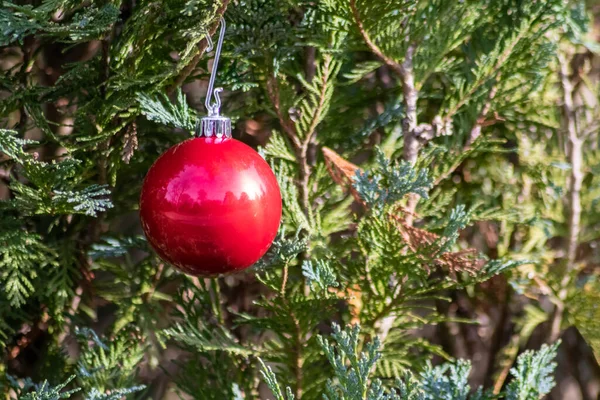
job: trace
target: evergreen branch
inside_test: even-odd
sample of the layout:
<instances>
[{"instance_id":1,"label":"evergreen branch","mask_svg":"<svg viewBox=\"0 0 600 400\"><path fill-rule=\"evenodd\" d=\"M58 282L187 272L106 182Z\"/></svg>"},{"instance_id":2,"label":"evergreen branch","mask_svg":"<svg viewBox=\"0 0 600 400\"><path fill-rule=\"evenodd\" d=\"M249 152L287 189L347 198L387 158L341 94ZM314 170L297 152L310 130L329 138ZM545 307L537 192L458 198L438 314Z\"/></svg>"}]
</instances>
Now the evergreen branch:
<instances>
[{"instance_id":1,"label":"evergreen branch","mask_svg":"<svg viewBox=\"0 0 600 400\"><path fill-rule=\"evenodd\" d=\"M144 390L147 387L144 385L139 385L126 388L122 388L114 389L110 390L110 393L104 393L100 392L97 388L94 388L84 396L84 400L120 400L124 398L128 395Z\"/></svg>"},{"instance_id":2,"label":"evergreen branch","mask_svg":"<svg viewBox=\"0 0 600 400\"><path fill-rule=\"evenodd\" d=\"M160 94L156 97L151 97L144 93L138 93L137 100L140 105L142 114L148 119L159 124L175 127L193 133L196 119L194 114L187 104L182 91L178 88L175 102L171 102L166 95Z\"/></svg>"},{"instance_id":3,"label":"evergreen branch","mask_svg":"<svg viewBox=\"0 0 600 400\"><path fill-rule=\"evenodd\" d=\"M165 330L160 334L166 338L174 340L185 347L197 352L204 352L221 351L237 355L247 357L257 354L255 350L247 348L237 343L235 337L223 327L196 326L193 321L187 321L183 324L176 324L172 327Z\"/></svg>"},{"instance_id":4,"label":"evergreen branch","mask_svg":"<svg viewBox=\"0 0 600 400\"><path fill-rule=\"evenodd\" d=\"M559 53L560 79L562 91L563 130L566 137L567 146L567 160L571 166L571 174L569 182L567 219L568 231L566 254L566 272L558 290L555 309L553 314L549 336L550 343L556 341L560 337L566 297L568 293L568 287L575 265L579 240L582 207L581 202L581 191L584 175L582 171L583 157L583 145L584 139L579 136L576 120L574 101L574 87L570 79L568 61Z\"/></svg>"},{"instance_id":5,"label":"evergreen branch","mask_svg":"<svg viewBox=\"0 0 600 400\"><path fill-rule=\"evenodd\" d=\"M296 128L291 120L285 116L282 109L278 82L276 76L269 76L266 83L267 93L274 108L280 124L282 128L293 145L295 150L301 148L302 144L297 134Z\"/></svg>"},{"instance_id":6,"label":"evergreen branch","mask_svg":"<svg viewBox=\"0 0 600 400\"><path fill-rule=\"evenodd\" d=\"M330 76L330 68L333 61L332 54L327 53L323 56L324 60L323 71L320 72L321 78L320 87L322 88L318 94L318 103L316 107L311 121L306 133L306 137L303 144L303 148L308 148L308 146L313 140L313 138L316 134L316 127L321 122L323 113L327 102L328 80Z\"/></svg>"},{"instance_id":7,"label":"evergreen branch","mask_svg":"<svg viewBox=\"0 0 600 400\"><path fill-rule=\"evenodd\" d=\"M46 379L40 384L33 383L30 378L25 378L22 388L17 379L9 375L8 374L7 379L11 387L19 396L19 400L51 400L68 399L81 390L80 388L64 391L62 390L77 376L73 375L68 378L62 383L55 386L51 386Z\"/></svg>"},{"instance_id":8,"label":"evergreen branch","mask_svg":"<svg viewBox=\"0 0 600 400\"><path fill-rule=\"evenodd\" d=\"M467 103L480 87L491 80L497 78L500 70L511 55L514 49L530 30L523 28L522 27L516 36L499 56L496 62L491 69L488 74L484 74L475 81L465 95L463 95L459 101L448 111L444 114L444 121L449 121L460 109L463 106Z\"/></svg>"},{"instance_id":9,"label":"evergreen branch","mask_svg":"<svg viewBox=\"0 0 600 400\"><path fill-rule=\"evenodd\" d=\"M293 338L294 342L294 357L295 363L293 367L295 376L295 396L299 399L302 397L303 389L303 338L300 323L294 312L290 310L290 316L293 322L294 328L294 334Z\"/></svg>"},{"instance_id":10,"label":"evergreen branch","mask_svg":"<svg viewBox=\"0 0 600 400\"><path fill-rule=\"evenodd\" d=\"M352 11L353 18L364 41L372 53L376 55L380 59L394 71L395 71L402 80L404 80L407 73L404 66L386 55L382 51L372 40L369 35L365 28L360 16L358 9L356 5L356 0L350 0L349 4Z\"/></svg>"},{"instance_id":11,"label":"evergreen branch","mask_svg":"<svg viewBox=\"0 0 600 400\"><path fill-rule=\"evenodd\" d=\"M259 362L261 366L261 373L267 385L275 397L275 400L294 400L294 396L291 392L291 390L288 386L286 389L286 397L282 392L278 382L275 374L269 366L266 366L262 359L259 358Z\"/></svg>"},{"instance_id":12,"label":"evergreen branch","mask_svg":"<svg viewBox=\"0 0 600 400\"><path fill-rule=\"evenodd\" d=\"M301 205L304 213L308 216L310 206L309 201L308 184L308 180L310 176L310 168L307 157L308 143L302 142L298 134L296 127L289 117L284 116L281 104L278 79L273 75L270 75L267 79L266 86L268 95L272 103L281 126L293 146L296 159L299 166L300 181L299 186L301 194ZM312 136L308 135L309 139Z\"/></svg>"},{"instance_id":13,"label":"evergreen branch","mask_svg":"<svg viewBox=\"0 0 600 400\"><path fill-rule=\"evenodd\" d=\"M384 54L380 48L373 42L365 28L356 5L356 0L350 0L350 6L354 20L364 41L369 49L391 69L398 75L402 83L403 99L405 116L402 123L404 138L404 145L403 154L404 160L414 165L417 161L419 149L423 143L442 133L442 129L437 129L437 124L434 119L434 124L418 124L417 119L417 109L418 91L415 84L415 80L413 70L413 57L416 51L416 43L412 43L407 47L404 60L401 64ZM412 195L407 207L409 211L414 211L418 198Z\"/></svg>"},{"instance_id":14,"label":"evergreen branch","mask_svg":"<svg viewBox=\"0 0 600 400\"><path fill-rule=\"evenodd\" d=\"M511 374L513 378L507 389L506 396L506 400L519 400L538 399L548 394L555 384L552 374L556 366L554 360L560 341L550 346L544 344L538 352L528 351L519 356L516 367L511 370Z\"/></svg>"},{"instance_id":15,"label":"evergreen branch","mask_svg":"<svg viewBox=\"0 0 600 400\"><path fill-rule=\"evenodd\" d=\"M463 151L468 150L473 144L481 135L482 128L486 122L487 115L490 111L491 105L495 97L498 90L498 85L493 85L488 94L487 98L476 120L476 121L469 134L469 136L465 144ZM500 79L501 74L498 74L497 80L501 80Z\"/></svg>"}]
</instances>

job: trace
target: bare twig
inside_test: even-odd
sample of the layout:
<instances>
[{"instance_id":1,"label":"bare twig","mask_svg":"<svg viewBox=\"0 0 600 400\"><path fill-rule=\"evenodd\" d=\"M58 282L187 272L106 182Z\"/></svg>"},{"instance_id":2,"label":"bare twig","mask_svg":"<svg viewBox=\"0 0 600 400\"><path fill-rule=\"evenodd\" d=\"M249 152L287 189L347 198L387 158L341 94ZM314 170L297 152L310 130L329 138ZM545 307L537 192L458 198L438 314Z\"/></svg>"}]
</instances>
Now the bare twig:
<instances>
[{"instance_id":1,"label":"bare twig","mask_svg":"<svg viewBox=\"0 0 600 400\"><path fill-rule=\"evenodd\" d=\"M571 173L569 181L568 206L568 235L566 247L566 272L558 291L555 310L552 319L549 341L554 342L560 337L568 284L575 266L580 229L581 209L581 203L580 194L583 180L582 163L583 156L582 151L583 139L578 135L573 97L574 88L569 76L569 70L568 61L563 57L559 55L560 73L560 80L563 92L563 127L567 141L567 159L571 166Z\"/></svg>"}]
</instances>

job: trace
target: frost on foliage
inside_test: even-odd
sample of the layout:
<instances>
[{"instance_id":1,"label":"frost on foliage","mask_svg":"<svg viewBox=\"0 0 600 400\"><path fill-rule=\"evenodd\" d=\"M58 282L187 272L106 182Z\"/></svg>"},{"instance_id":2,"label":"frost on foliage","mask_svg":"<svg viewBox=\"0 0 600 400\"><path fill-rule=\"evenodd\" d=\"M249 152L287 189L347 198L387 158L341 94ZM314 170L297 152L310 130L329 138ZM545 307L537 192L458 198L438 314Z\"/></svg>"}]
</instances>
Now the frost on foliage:
<instances>
[{"instance_id":1,"label":"frost on foliage","mask_svg":"<svg viewBox=\"0 0 600 400\"><path fill-rule=\"evenodd\" d=\"M382 151L377 148L376 159L376 164L372 170L363 172L357 171L354 181L354 187L361 197L370 208L380 209L387 205L393 205L410 193L414 193L419 195L424 198L428 198L428 192L431 188L433 182L426 169L416 170L407 162L403 161L395 163L386 158Z\"/></svg>"}]
</instances>

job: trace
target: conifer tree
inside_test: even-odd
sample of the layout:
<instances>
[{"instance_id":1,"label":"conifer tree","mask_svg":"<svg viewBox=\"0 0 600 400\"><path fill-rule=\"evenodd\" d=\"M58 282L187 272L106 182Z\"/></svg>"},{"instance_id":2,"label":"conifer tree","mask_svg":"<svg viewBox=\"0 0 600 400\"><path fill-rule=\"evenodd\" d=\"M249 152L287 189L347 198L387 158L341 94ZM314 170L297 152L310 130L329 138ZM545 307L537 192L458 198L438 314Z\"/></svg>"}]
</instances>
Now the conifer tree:
<instances>
[{"instance_id":1,"label":"conifer tree","mask_svg":"<svg viewBox=\"0 0 600 400\"><path fill-rule=\"evenodd\" d=\"M561 398L561 387L573 381L581 399L593 398L600 374L595 356L600 355L597 262L598 202L598 45L593 36L593 9L578 1L454 0L91 0L5 0L0 3L0 257L0 390L5 399L199 399L322 399L333 400L520 399ZM233 136L254 146L276 173L283 200L282 227L267 254L246 272L215 278L187 276L158 258L143 235L138 216L140 189L147 170L163 151L193 135L197 119L204 114L205 86L212 67L209 39L218 31L220 18L228 22L218 79L223 88L223 110L234 122Z\"/></svg>"}]
</instances>

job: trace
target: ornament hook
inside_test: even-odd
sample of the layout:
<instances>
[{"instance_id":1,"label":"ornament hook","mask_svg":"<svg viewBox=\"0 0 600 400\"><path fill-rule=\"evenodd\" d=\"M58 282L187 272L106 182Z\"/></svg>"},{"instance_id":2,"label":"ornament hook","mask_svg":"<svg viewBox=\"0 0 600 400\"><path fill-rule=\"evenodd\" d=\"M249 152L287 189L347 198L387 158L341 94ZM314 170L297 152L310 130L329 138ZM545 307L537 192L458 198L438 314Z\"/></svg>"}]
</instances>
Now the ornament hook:
<instances>
[{"instance_id":1,"label":"ornament hook","mask_svg":"<svg viewBox=\"0 0 600 400\"><path fill-rule=\"evenodd\" d=\"M218 138L226 137L228 138L232 137L231 132L231 119L220 115L221 100L219 94L224 88L214 88L218 68L218 64L220 57L224 39L226 27L225 19L220 17L220 32L217 44L205 102L205 105L208 112L208 116L204 117L197 121L195 132L198 137L211 137L215 136ZM214 43L208 32L206 34L207 45L206 52L210 52L215 48Z\"/></svg>"},{"instance_id":2,"label":"ornament hook","mask_svg":"<svg viewBox=\"0 0 600 400\"><path fill-rule=\"evenodd\" d=\"M206 109L208 110L209 116L218 116L220 112L221 102L219 94L223 89L221 88L214 88L214 86L218 69L218 64L220 57L223 44L226 27L225 19L221 16L220 21L221 28L216 48L208 89L207 96L205 102ZM207 52L213 51L214 44L210 35L205 36L208 44L207 48ZM215 99L215 103L214 104L210 101L214 95Z\"/></svg>"}]
</instances>

